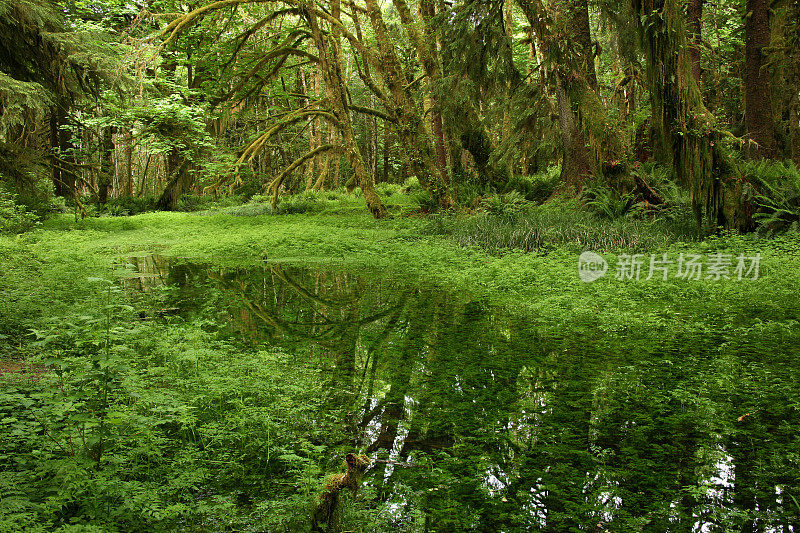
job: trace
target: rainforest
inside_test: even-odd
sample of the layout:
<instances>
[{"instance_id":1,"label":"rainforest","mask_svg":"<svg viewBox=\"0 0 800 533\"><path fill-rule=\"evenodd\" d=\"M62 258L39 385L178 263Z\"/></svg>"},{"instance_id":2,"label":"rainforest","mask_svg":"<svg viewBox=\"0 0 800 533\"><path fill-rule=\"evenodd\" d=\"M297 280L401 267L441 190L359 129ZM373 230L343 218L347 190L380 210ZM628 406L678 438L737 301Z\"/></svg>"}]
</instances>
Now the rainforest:
<instances>
[{"instance_id":1,"label":"rainforest","mask_svg":"<svg viewBox=\"0 0 800 533\"><path fill-rule=\"evenodd\" d=\"M297 532L800 533L800 0L0 0L0 532Z\"/></svg>"}]
</instances>

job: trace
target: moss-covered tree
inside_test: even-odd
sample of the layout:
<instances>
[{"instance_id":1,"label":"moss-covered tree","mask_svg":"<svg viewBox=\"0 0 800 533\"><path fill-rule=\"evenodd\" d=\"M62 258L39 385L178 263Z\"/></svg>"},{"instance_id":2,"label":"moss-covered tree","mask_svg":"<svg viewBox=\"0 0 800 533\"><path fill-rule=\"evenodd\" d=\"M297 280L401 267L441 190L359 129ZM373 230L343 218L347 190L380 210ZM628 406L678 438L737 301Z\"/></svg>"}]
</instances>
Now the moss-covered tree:
<instances>
[{"instance_id":1,"label":"moss-covered tree","mask_svg":"<svg viewBox=\"0 0 800 533\"><path fill-rule=\"evenodd\" d=\"M539 0L517 0L532 27L539 46L543 52L551 82L555 89L559 122L563 149L562 180L566 188L573 191L580 190L591 175L619 189L624 188L625 164L626 155L618 125L611 119L601 97L594 65L595 51L590 33L588 1L584 0L573 1L556 0L546 5Z\"/></svg>"},{"instance_id":2,"label":"moss-covered tree","mask_svg":"<svg viewBox=\"0 0 800 533\"><path fill-rule=\"evenodd\" d=\"M775 127L772 110L772 89L767 69L766 50L770 42L770 26L769 22L770 0L747 0L745 20L745 56L744 75L745 97L745 119L747 135L752 142L748 146L748 155L753 158L775 157L777 149L777 144L775 136Z\"/></svg>"},{"instance_id":3,"label":"moss-covered tree","mask_svg":"<svg viewBox=\"0 0 800 533\"><path fill-rule=\"evenodd\" d=\"M699 222L704 215L715 225L731 228L747 229L751 219L745 208L743 194L743 183L722 143L724 134L716 120L703 103L701 94L693 74L682 4L677 0L632 0L631 7L638 20L647 62L647 73L653 122L662 154L672 154L671 161L680 184L689 191L692 205Z\"/></svg>"}]
</instances>

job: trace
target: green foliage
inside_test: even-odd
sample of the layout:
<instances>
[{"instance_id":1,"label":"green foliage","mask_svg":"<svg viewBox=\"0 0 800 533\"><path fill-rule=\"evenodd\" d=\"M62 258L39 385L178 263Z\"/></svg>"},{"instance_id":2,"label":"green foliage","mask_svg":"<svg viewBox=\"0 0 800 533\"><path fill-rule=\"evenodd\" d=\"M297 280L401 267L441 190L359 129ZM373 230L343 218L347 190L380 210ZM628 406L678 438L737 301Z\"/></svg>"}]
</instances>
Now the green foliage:
<instances>
[{"instance_id":1,"label":"green foliage","mask_svg":"<svg viewBox=\"0 0 800 533\"><path fill-rule=\"evenodd\" d=\"M407 194L418 192L422 190L422 188L417 177L413 176L406 179L403 184L403 192Z\"/></svg>"},{"instance_id":2,"label":"green foliage","mask_svg":"<svg viewBox=\"0 0 800 533\"><path fill-rule=\"evenodd\" d=\"M529 205L524 196L515 190L504 194L497 194L491 195L483 199L481 203L481 207L491 214L500 217L508 217L516 215L525 209Z\"/></svg>"},{"instance_id":3,"label":"green foliage","mask_svg":"<svg viewBox=\"0 0 800 533\"><path fill-rule=\"evenodd\" d=\"M375 189L377 194L383 197L390 197L395 195L402 194L403 186L396 183L382 183L376 184Z\"/></svg>"},{"instance_id":4,"label":"green foliage","mask_svg":"<svg viewBox=\"0 0 800 533\"><path fill-rule=\"evenodd\" d=\"M216 197L209 195L185 194L181 196L176 209L178 211L191 212L216 208L222 208L236 206L242 203L241 198L237 196L226 196Z\"/></svg>"},{"instance_id":5,"label":"green foliage","mask_svg":"<svg viewBox=\"0 0 800 533\"><path fill-rule=\"evenodd\" d=\"M272 199L256 195L251 198L249 202L241 205L221 209L216 212L237 216L251 216L270 215L275 212L271 204L271 200Z\"/></svg>"},{"instance_id":6,"label":"green foliage","mask_svg":"<svg viewBox=\"0 0 800 533\"><path fill-rule=\"evenodd\" d=\"M582 194L583 201L595 213L599 216L611 220L615 220L629 214L635 204L633 194L622 195L615 189L608 187L589 187L584 190Z\"/></svg>"},{"instance_id":7,"label":"green foliage","mask_svg":"<svg viewBox=\"0 0 800 533\"><path fill-rule=\"evenodd\" d=\"M486 215L469 218L436 216L437 234L421 235L431 219L401 218L377 222L360 213L236 218L218 214L150 213L131 218L52 219L34 233L0 241L0 344L7 355L0 364L0 523L3 529L165 531L304 531L324 473L336 473L354 438L374 439L380 428L399 427L397 442L412 430L434 446L412 448L401 464L376 463L357 499L348 498L342 522L352 531L416 531L426 526L459 531L542 530L538 515L548 509L557 530L594 528L599 514L611 518L620 531L632 531L660 516L659 531L697 522L698 511L721 530L739 530L746 513L776 528L797 513L774 497L778 481L786 495L796 495L798 415L796 346L798 339L797 264L800 246L796 233L769 239L725 233L700 242L682 242L664 221L623 218L610 222L578 209L574 200L550 202L512 220ZM762 278L756 281L616 280L611 276L587 285L576 277L578 252L602 246L671 253L762 253ZM733 454L738 464L751 464L752 482L732 488L717 480ZM753 490L764 507L744 511L732 500L715 497L722 490ZM342 394L341 347L354 346L353 394ZM214 263L152 258L154 248L177 256L214 257ZM538 233L502 236L521 227L525 217ZM403 418L380 412L397 397ZM264 259L307 266L274 270ZM374 409L377 414L364 433L359 425ZM539 250L535 255L516 252L507 244ZM687 492L699 501L693 509L685 507ZM376 379L369 395L368 385L373 361ZM281 276L308 289L296 291Z\"/></svg>"},{"instance_id":8,"label":"green foliage","mask_svg":"<svg viewBox=\"0 0 800 533\"><path fill-rule=\"evenodd\" d=\"M206 129L206 110L198 105L188 105L180 94L173 94L166 97L154 100L145 105L132 107L128 111L128 121L142 124L139 134L152 153L167 154L175 150L185 159L201 163L199 156L215 146Z\"/></svg>"},{"instance_id":9,"label":"green foliage","mask_svg":"<svg viewBox=\"0 0 800 533\"><path fill-rule=\"evenodd\" d=\"M293 195L283 200L278 204L277 213L284 214L319 213L325 208L325 200L321 199L318 195L312 192L306 192L297 195Z\"/></svg>"},{"instance_id":10,"label":"green foliage","mask_svg":"<svg viewBox=\"0 0 800 533\"><path fill-rule=\"evenodd\" d=\"M286 493L282 516L263 515L263 526L272 529L278 519L295 530L307 521L308 498L297 498L281 484L315 483L320 470L311 468L319 452L309 441L319 430L309 425L318 403L307 395L318 377L310 368L303 378L285 373L288 357L278 352L250 351L242 353L223 338L204 331L200 325L141 321L116 284L97 279L96 309L46 322L27 345L30 362L16 373L0 376L0 430L5 435L0 450L0 488L7 503L0 512L0 524L40 524L46 528L72 527L158 531L200 530L209 519L234 529L251 522L250 512L236 503ZM204 383L200 389L185 386L198 378Z\"/></svg>"},{"instance_id":11,"label":"green foliage","mask_svg":"<svg viewBox=\"0 0 800 533\"><path fill-rule=\"evenodd\" d=\"M560 246L575 250L625 250L642 251L661 248L675 242L687 242L697 239L697 234L690 211L680 215L650 219L639 219L620 217L611 221L604 217L585 212L576 206L557 202L553 202L522 212L509 211L469 217L437 217L430 222L427 231L436 234L446 235L461 246L477 247L493 254L514 250L532 251Z\"/></svg>"},{"instance_id":12,"label":"green foliage","mask_svg":"<svg viewBox=\"0 0 800 533\"><path fill-rule=\"evenodd\" d=\"M760 226L759 231L767 233L774 233L789 230L798 231L800 220L800 170L791 162L784 163L769 161L749 161L740 163L739 168L747 179L758 192L754 195L754 201L760 211L755 214L754 218Z\"/></svg>"},{"instance_id":13,"label":"green foliage","mask_svg":"<svg viewBox=\"0 0 800 533\"><path fill-rule=\"evenodd\" d=\"M507 185L508 189L515 190L522 194L527 200L539 203L542 203L548 199L556 189L560 183L560 167L556 166L551 166L544 172L527 177L523 176L516 176L510 180Z\"/></svg>"},{"instance_id":14,"label":"green foliage","mask_svg":"<svg viewBox=\"0 0 800 533\"><path fill-rule=\"evenodd\" d=\"M417 209L424 213L436 213L439 209L439 205L435 197L430 192L421 190L411 194L413 204L417 206Z\"/></svg>"},{"instance_id":15,"label":"green foliage","mask_svg":"<svg viewBox=\"0 0 800 533\"><path fill-rule=\"evenodd\" d=\"M97 93L101 78L120 78L118 73L111 73L118 67L116 49L110 45L109 35L101 28L77 18L67 22L64 9L51 2L36 0L0 1L0 34L3 44L0 60L0 101L3 111L0 117L0 138L4 137L10 128L23 125L30 126L43 117L52 104L74 100L86 93Z\"/></svg>"},{"instance_id":16,"label":"green foliage","mask_svg":"<svg viewBox=\"0 0 800 533\"><path fill-rule=\"evenodd\" d=\"M128 196L126 197L109 198L104 206L101 206L100 214L107 214L111 216L124 216L135 215L156 210L156 203L158 198L154 196Z\"/></svg>"},{"instance_id":17,"label":"green foliage","mask_svg":"<svg viewBox=\"0 0 800 533\"><path fill-rule=\"evenodd\" d=\"M0 106L4 110L0 122L0 138L5 138L11 129L17 126L25 125L31 118L40 119L44 117L51 102L50 96L44 88L39 83L16 80L0 71Z\"/></svg>"},{"instance_id":18,"label":"green foliage","mask_svg":"<svg viewBox=\"0 0 800 533\"><path fill-rule=\"evenodd\" d=\"M28 212L25 207L17 203L17 195L6 192L2 186L0 186L0 234L15 234L24 232L30 230L38 224L39 217L34 213Z\"/></svg>"}]
</instances>

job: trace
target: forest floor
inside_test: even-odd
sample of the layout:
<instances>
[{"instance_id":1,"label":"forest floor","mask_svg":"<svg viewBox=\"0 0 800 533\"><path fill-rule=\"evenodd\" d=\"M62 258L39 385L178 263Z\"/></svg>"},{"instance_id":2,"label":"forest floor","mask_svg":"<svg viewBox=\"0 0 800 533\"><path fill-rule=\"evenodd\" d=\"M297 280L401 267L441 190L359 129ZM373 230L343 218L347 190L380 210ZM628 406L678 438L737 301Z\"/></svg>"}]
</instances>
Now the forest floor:
<instances>
[{"instance_id":1,"label":"forest floor","mask_svg":"<svg viewBox=\"0 0 800 533\"><path fill-rule=\"evenodd\" d=\"M128 217L89 218L76 222L67 214L47 221L40 229L16 238L0 238L0 262L9 291L10 271L36 284L37 292L68 290L80 277L99 276L128 255L150 253L210 262L223 267L245 267L261 262L332 267L353 271L371 270L443 286L447 289L485 295L491 302L557 318L565 311L607 316L613 323L638 319L648 322L684 304L721 312L750 311L760 303L772 308L773 315L798 316L789 309L797 306L796 289L800 284L800 235L771 238L725 235L691 243L672 243L650 250L641 250L639 279L629 267L622 277L623 265L632 261L625 249L596 250L609 262L606 277L592 283L581 282L578 270L579 246L551 246L527 253L511 250L494 255L477 248L460 246L447 236L430 231L431 222L425 217L398 217L380 222L360 213L273 215L249 217L182 213L154 213ZM697 280L677 277L679 254L699 254L705 268ZM760 254L758 278L751 272L739 280L736 271L738 256L745 256L747 269L756 255ZM727 257L727 278L716 280L708 273L716 254ZM658 268L648 280L651 258L658 262L667 254L668 280ZM25 258L38 263L35 273L25 271Z\"/></svg>"},{"instance_id":2,"label":"forest floor","mask_svg":"<svg viewBox=\"0 0 800 533\"><path fill-rule=\"evenodd\" d=\"M403 216L377 222L361 211L345 210L333 213L242 216L214 213L152 213L135 216L76 219L63 214L18 237L0 237L0 362L0 429L6 434L0 454L18 461L0 480L0 491L13 486L19 506L0 516L0 529L14 532L19 524L42 523L51 529L66 521L95 525L140 524L140 530L207 531L206 524L230 521L232 530L253 529L302 531L308 521L308 503L343 453L340 417L324 428L313 422L327 405L317 369L304 364L309 346L287 351L269 343L258 349L242 347L226 332L225 319L251 316L241 303L249 290L269 309L280 286L265 262L308 273L303 286L316 290L326 282L335 301L357 291L365 305L377 305L364 315L385 317L386 308L435 309L416 318L404 315L391 344L403 346L413 320L428 324L433 314L445 322L424 337L452 336L435 344L433 360L476 376L502 375L508 365L531 368L537 380L552 375L570 400L564 407L572 414L577 400L588 409L602 395L664 442L681 441L670 430L689 418L708 435L709 468L719 463L718 436L738 434L740 420L754 414L786 425L779 440L760 425L752 425L747 437L777 465L763 474L770 484L778 473L796 468L797 380L796 346L800 328L800 237L794 233L770 239L728 234L686 243L671 237L651 246L650 233L629 239L637 253L595 242L538 245L531 251L492 252L458 243L485 242L493 226L478 218ZM132 289L130 282L146 284L145 275L164 277L163 272L144 273L134 263L171 257L177 273L184 258L187 268L159 290ZM585 245L608 261L606 276L591 283L582 282L577 264ZM62 443L85 431L111 442L99 468L91 439L77 453ZM680 257L696 256L705 268L697 280L677 276ZM360 504L360 530L386 531L377 512ZM387 348L378 382L389 384L401 366ZM314 314L305 308L282 310L293 325ZM735 272L740 258L758 258L759 272ZM442 406L464 391L433 390ZM669 270L666 281L658 269L649 280L651 262ZM259 505L238 505L243 490ZM364 326L362 344L379 334ZM181 305L189 305L182 316L168 315ZM555 417L553 431L562 432L563 420ZM714 280L712 265L728 277ZM649 436L637 445L649 454ZM402 381L429 384L426 376ZM424 479L419 494L433 490ZM428 370L428 362L405 366ZM625 266L640 263L639 275ZM488 228L483 236L468 233ZM622 465L635 470L635 460Z\"/></svg>"}]
</instances>

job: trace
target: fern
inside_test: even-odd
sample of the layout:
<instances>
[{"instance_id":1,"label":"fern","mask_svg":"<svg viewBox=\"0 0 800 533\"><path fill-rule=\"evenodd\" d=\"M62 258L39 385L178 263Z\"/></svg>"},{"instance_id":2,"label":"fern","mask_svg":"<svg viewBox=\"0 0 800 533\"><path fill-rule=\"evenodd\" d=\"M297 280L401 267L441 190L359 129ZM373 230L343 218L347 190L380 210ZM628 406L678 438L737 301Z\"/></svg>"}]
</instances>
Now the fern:
<instances>
[{"instance_id":1,"label":"fern","mask_svg":"<svg viewBox=\"0 0 800 533\"><path fill-rule=\"evenodd\" d=\"M758 211L753 218L759 225L760 232L773 233L796 229L800 220L800 172L792 163L762 161L745 163L740 166L750 182L754 184L758 192L753 197L753 202L757 205Z\"/></svg>"},{"instance_id":2,"label":"fern","mask_svg":"<svg viewBox=\"0 0 800 533\"><path fill-rule=\"evenodd\" d=\"M594 187L584 191L585 204L601 217L613 220L626 216L635 204L632 194L621 195L616 190L605 187Z\"/></svg>"}]
</instances>

